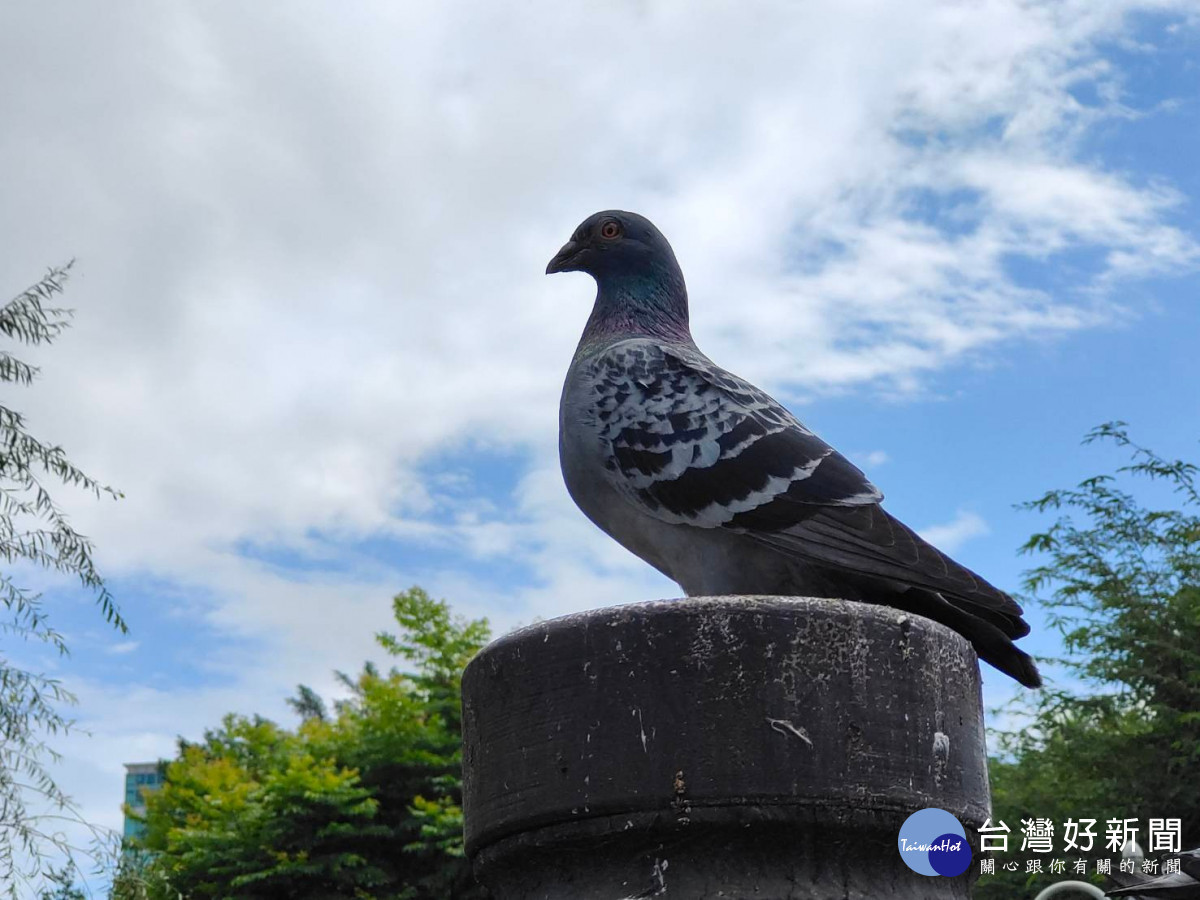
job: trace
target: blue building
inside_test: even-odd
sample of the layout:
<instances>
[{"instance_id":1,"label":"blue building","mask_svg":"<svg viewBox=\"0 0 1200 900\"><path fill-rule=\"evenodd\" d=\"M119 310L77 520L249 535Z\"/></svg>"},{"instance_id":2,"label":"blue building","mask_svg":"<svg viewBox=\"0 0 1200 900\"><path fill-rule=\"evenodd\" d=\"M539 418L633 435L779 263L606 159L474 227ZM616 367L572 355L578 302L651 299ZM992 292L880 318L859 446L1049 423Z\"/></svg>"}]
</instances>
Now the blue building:
<instances>
[{"instance_id":1,"label":"blue building","mask_svg":"<svg viewBox=\"0 0 1200 900\"><path fill-rule=\"evenodd\" d=\"M144 831L144 824L131 818L130 811L143 815L145 811L144 792L158 789L163 783L162 767L159 762L125 764L125 801L126 809L123 832L125 837L140 837Z\"/></svg>"}]
</instances>

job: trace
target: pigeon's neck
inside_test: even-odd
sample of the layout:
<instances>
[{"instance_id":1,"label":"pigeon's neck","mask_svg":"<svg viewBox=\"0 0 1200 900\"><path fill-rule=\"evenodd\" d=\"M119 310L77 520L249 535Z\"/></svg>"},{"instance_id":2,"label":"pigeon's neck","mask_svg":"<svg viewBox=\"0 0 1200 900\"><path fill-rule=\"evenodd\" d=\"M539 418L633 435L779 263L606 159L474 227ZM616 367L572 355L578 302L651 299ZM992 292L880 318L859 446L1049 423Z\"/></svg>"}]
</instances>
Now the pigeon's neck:
<instances>
[{"instance_id":1,"label":"pigeon's neck","mask_svg":"<svg viewBox=\"0 0 1200 900\"><path fill-rule=\"evenodd\" d=\"M598 279L598 293L579 346L581 353L599 344L606 344L615 339L645 337L676 343L691 343L686 286L680 273L656 273L652 275L639 274Z\"/></svg>"}]
</instances>

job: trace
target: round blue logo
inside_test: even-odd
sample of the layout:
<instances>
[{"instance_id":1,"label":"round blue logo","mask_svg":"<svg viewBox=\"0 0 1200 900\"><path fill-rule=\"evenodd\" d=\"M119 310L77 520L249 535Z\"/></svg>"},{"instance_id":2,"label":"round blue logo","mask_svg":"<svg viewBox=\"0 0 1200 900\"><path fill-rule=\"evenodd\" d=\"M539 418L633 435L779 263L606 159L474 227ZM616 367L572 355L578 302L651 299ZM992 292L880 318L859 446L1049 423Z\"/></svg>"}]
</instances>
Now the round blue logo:
<instances>
[{"instance_id":1,"label":"round blue logo","mask_svg":"<svg viewBox=\"0 0 1200 900\"><path fill-rule=\"evenodd\" d=\"M900 828L898 845L901 857L905 864L914 871L924 875L953 877L962 874L971 865L973 854L963 827L952 814L937 808L926 808L910 815Z\"/></svg>"}]
</instances>

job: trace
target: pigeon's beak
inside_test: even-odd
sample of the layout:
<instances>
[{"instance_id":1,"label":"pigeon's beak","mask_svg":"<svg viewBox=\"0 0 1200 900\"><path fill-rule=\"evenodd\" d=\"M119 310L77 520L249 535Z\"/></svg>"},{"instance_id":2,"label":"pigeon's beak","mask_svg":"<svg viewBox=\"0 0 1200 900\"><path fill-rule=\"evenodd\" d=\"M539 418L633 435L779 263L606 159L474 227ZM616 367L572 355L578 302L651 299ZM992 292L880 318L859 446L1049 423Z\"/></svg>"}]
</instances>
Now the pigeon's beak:
<instances>
[{"instance_id":1,"label":"pigeon's beak","mask_svg":"<svg viewBox=\"0 0 1200 900\"><path fill-rule=\"evenodd\" d=\"M578 243L574 241L568 241L549 262L546 269L546 274L551 274L575 270L575 266L571 264L581 249Z\"/></svg>"}]
</instances>

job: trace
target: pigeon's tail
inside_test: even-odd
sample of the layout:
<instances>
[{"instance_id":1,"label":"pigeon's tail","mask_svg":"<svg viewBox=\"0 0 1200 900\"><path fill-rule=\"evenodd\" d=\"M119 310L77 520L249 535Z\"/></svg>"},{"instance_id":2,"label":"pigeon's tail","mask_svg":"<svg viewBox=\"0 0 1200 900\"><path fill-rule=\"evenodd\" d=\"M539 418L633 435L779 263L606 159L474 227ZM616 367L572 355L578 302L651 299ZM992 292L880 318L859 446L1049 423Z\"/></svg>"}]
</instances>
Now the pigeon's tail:
<instances>
[{"instance_id":1,"label":"pigeon's tail","mask_svg":"<svg viewBox=\"0 0 1200 900\"><path fill-rule=\"evenodd\" d=\"M1025 686L1031 688L1040 688L1043 682L1033 659L1015 646L1011 638L992 623L961 608L941 593L921 588L911 588L901 593L899 602L891 600L894 605L933 619L956 630L971 642L979 658L1012 677Z\"/></svg>"},{"instance_id":2,"label":"pigeon's tail","mask_svg":"<svg viewBox=\"0 0 1200 900\"><path fill-rule=\"evenodd\" d=\"M1042 684L1041 676L1033 659L1006 639L1001 643L997 644L995 648L983 648L979 643L975 644L978 655L985 661L1014 678L1027 688L1040 688Z\"/></svg>"}]
</instances>

